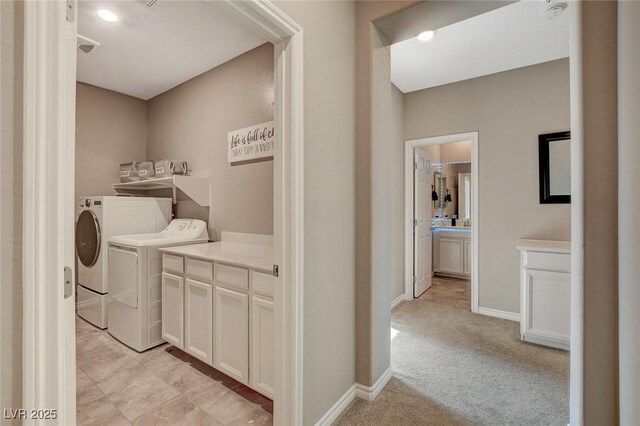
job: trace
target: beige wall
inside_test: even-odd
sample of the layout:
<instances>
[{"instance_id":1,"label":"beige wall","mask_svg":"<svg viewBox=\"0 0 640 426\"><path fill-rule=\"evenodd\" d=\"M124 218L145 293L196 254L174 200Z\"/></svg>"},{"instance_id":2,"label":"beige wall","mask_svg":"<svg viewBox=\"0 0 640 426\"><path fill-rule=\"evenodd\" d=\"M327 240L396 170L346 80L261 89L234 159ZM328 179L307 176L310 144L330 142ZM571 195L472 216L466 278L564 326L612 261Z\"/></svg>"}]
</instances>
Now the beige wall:
<instances>
[{"instance_id":1,"label":"beige wall","mask_svg":"<svg viewBox=\"0 0 640 426\"><path fill-rule=\"evenodd\" d=\"M304 28L304 147L305 153L304 174L304 234L304 372L303 381L304 425L314 425L355 382L355 289L354 285L355 223L354 141L355 131L355 34L353 25L355 18L355 6L353 2L305 1L301 2L275 1L278 7Z\"/></svg>"},{"instance_id":2,"label":"beige wall","mask_svg":"<svg viewBox=\"0 0 640 426\"><path fill-rule=\"evenodd\" d=\"M570 240L570 205L540 205L538 199L538 134L569 129L569 60L565 59L411 93L404 95L405 137L411 139L471 131L479 131L479 245L479 303L481 307L519 313L519 257L515 246L518 238Z\"/></svg>"},{"instance_id":3,"label":"beige wall","mask_svg":"<svg viewBox=\"0 0 640 426\"><path fill-rule=\"evenodd\" d=\"M441 145L440 152L440 161L444 163L445 162L471 161L471 141L464 141L460 142L445 144Z\"/></svg>"},{"instance_id":4,"label":"beige wall","mask_svg":"<svg viewBox=\"0 0 640 426\"><path fill-rule=\"evenodd\" d=\"M418 148L426 157L431 163L438 162L442 161L441 160L441 145L429 145L431 146L426 146Z\"/></svg>"},{"instance_id":5,"label":"beige wall","mask_svg":"<svg viewBox=\"0 0 640 426\"><path fill-rule=\"evenodd\" d=\"M372 23L377 19L417 3L409 1L361 1L357 3L356 36L356 218L356 331L356 378L358 383L370 386L390 367L390 318L392 247L392 207L390 202L392 189L388 176L392 173L391 153L395 146L390 133L392 116L391 109L390 59L388 43Z\"/></svg>"},{"instance_id":6,"label":"beige wall","mask_svg":"<svg viewBox=\"0 0 640 426\"><path fill-rule=\"evenodd\" d=\"M390 299L392 301L404 294L404 213L404 167L396 168L392 169L390 179L392 191L391 190L392 202L391 216L392 228L392 238L391 277L390 281L391 285L391 290ZM395 164L404 164L405 160L403 125L403 94L395 85L391 84L391 133L393 142L391 148L391 162Z\"/></svg>"},{"instance_id":7,"label":"beige wall","mask_svg":"<svg viewBox=\"0 0 640 426\"><path fill-rule=\"evenodd\" d=\"M617 64L626 62L629 57L617 56L618 33L618 2L604 1L585 1L570 12L578 13L581 24L572 26L575 37L573 41L571 71L574 82L579 82L580 86L573 86L571 101L573 133L581 143L581 149L573 159L579 161L583 178L582 197L573 197L575 211L583 214L574 222L572 264L572 291L576 296L572 307L572 348L570 356L571 374L571 424L593 425L620 424L620 402L638 406L638 395L634 395L634 402L619 400L618 355L618 266L620 259L618 255L618 130L618 97ZM638 238L638 225L621 232L635 232ZM638 110L631 109L634 119L638 121ZM636 352L633 356L636 363L640 354ZM575 247L581 248L583 252L576 253ZM638 164L634 164L634 173L638 171ZM639 278L634 277L636 287ZM623 198L632 195L624 193ZM577 188L574 180L572 187Z\"/></svg>"},{"instance_id":8,"label":"beige wall","mask_svg":"<svg viewBox=\"0 0 640 426\"><path fill-rule=\"evenodd\" d=\"M119 165L125 162L146 159L147 145L147 102L127 95L78 82L76 86L76 196L114 195L113 184L119 181Z\"/></svg>"},{"instance_id":9,"label":"beige wall","mask_svg":"<svg viewBox=\"0 0 640 426\"><path fill-rule=\"evenodd\" d=\"M640 273L640 229L636 225L637 212L640 211L640 191L638 166L640 162L640 121L637 116L640 109L640 81L637 77L640 73L640 51L636 42L640 39L640 28L637 24L640 20L640 2L620 2L618 9L618 113L619 193L626 195L620 198L618 219L619 251L619 318L620 326L619 337L620 359L619 365L620 389L620 424L640 424L640 405L636 402L640 391L640 365L637 361L640 353L640 311L637 307L637 302L640 298L640 288L637 284ZM635 233L626 231L636 229Z\"/></svg>"},{"instance_id":10,"label":"beige wall","mask_svg":"<svg viewBox=\"0 0 640 426\"><path fill-rule=\"evenodd\" d=\"M22 265L21 257L22 241L22 108L23 6L21 2L1 1L0 6L0 95L1 103L0 126L1 136L0 159L1 168L0 183L0 357L0 410L21 408L22 394Z\"/></svg>"},{"instance_id":11,"label":"beige wall","mask_svg":"<svg viewBox=\"0 0 640 426\"><path fill-rule=\"evenodd\" d=\"M230 131L273 120L274 79L273 68L273 44L266 43L170 90L148 101L148 122L149 136L147 148L147 157L157 160L167 158L178 160L186 160L194 176L201 176L210 178L210 190L211 204L209 212L189 201L178 202L178 217L192 216L208 219L210 237L218 239L221 231L230 231L269 234L273 234L273 160L231 166L227 160L227 135Z\"/></svg>"}]
</instances>

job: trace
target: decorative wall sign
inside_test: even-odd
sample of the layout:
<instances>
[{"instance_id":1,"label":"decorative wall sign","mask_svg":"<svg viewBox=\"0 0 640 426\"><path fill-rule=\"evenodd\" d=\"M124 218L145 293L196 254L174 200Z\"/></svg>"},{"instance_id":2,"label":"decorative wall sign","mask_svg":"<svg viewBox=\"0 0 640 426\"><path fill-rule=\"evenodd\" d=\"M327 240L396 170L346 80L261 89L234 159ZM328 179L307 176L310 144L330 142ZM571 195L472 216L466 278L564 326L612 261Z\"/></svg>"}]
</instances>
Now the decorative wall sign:
<instances>
[{"instance_id":1,"label":"decorative wall sign","mask_svg":"<svg viewBox=\"0 0 640 426\"><path fill-rule=\"evenodd\" d=\"M265 123L229 132L228 135L228 162L233 163L265 158L273 157L274 153L275 137L275 125L273 120Z\"/></svg>"}]
</instances>

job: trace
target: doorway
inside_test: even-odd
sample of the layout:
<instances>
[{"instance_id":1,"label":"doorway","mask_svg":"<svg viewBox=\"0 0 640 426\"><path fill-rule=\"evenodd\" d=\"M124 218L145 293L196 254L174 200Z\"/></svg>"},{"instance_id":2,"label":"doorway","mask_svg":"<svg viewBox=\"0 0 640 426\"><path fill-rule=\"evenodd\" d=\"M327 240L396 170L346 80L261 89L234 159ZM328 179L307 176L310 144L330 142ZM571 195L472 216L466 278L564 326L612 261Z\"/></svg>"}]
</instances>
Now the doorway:
<instances>
[{"instance_id":1,"label":"doorway","mask_svg":"<svg viewBox=\"0 0 640 426\"><path fill-rule=\"evenodd\" d=\"M405 300L419 297L431 287L435 273L450 279L470 279L470 312L478 312L478 226L479 220L478 197L479 180L478 165L478 132L464 133L409 140L405 144ZM469 143L470 163L458 158L442 161L439 153L434 155L433 150L439 146ZM447 186L447 176L442 170L449 166L452 175ZM464 164L470 166L470 170L456 169Z\"/></svg>"},{"instance_id":2,"label":"doorway","mask_svg":"<svg viewBox=\"0 0 640 426\"><path fill-rule=\"evenodd\" d=\"M33 273L25 279L25 303L33 302L32 306L48 305L52 309L34 309L25 313L25 338L24 363L25 367L24 388L24 405L35 407L58 407L58 420L65 424L75 424L75 313L72 268L60 265L74 265L74 206L73 173L76 42L76 3L32 3L25 7L25 28L30 37L25 42L25 51L33 52L48 51L48 55L32 55L25 59L25 111L25 157L26 164L41 162L48 167L25 167L25 185L33 196L33 203L52 206L47 213L36 209L24 210L25 229L47 228L53 231L36 238L25 238L25 263ZM301 397L302 363L301 338L302 294L301 290L303 189L302 184L302 115L294 106L302 103L302 33L298 25L271 5L257 2L221 2L214 5L222 8L274 45L275 74L274 111L276 134L274 174L275 191L274 258L278 273L274 293L274 399L276 403L274 417L276 423L299 424L302 414ZM55 286L40 277L56 277ZM36 108L37 105L58 105L56 108ZM43 251L41 247L57 247L58 250Z\"/></svg>"}]
</instances>

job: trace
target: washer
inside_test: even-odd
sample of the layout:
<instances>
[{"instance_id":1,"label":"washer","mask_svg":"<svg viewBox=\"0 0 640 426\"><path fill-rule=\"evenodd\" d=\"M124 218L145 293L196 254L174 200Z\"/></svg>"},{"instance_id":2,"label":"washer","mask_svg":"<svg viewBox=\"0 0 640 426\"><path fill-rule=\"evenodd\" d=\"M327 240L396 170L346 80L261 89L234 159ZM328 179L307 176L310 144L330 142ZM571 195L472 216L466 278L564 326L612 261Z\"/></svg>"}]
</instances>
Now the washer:
<instances>
[{"instance_id":1,"label":"washer","mask_svg":"<svg viewBox=\"0 0 640 426\"><path fill-rule=\"evenodd\" d=\"M109 333L123 343L140 352L163 343L162 332L162 255L159 249L163 247L202 243L208 243L207 227L205 221L194 219L174 219L165 230L158 233L116 236L110 239L108 252L109 262L108 276L109 294L108 310L109 314Z\"/></svg>"},{"instance_id":2,"label":"washer","mask_svg":"<svg viewBox=\"0 0 640 426\"><path fill-rule=\"evenodd\" d=\"M125 197L113 196L96 196L92 197L81 197L78 201L75 239L77 259L77 295L76 308L79 316L102 329L108 328L107 312L108 288L106 276L107 272L107 255L108 241L111 236L147 232L156 232L166 227L171 218L172 198Z\"/></svg>"}]
</instances>

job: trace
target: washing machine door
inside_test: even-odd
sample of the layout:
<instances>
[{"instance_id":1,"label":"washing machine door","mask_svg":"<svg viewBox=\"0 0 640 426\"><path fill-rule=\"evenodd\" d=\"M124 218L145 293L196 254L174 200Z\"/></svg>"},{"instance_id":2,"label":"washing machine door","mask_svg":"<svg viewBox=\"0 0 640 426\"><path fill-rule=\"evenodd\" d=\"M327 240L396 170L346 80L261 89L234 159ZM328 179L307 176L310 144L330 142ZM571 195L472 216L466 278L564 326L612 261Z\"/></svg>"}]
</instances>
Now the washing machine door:
<instances>
[{"instance_id":1,"label":"washing machine door","mask_svg":"<svg viewBox=\"0 0 640 426\"><path fill-rule=\"evenodd\" d=\"M100 253L101 235L99 223L97 217L93 211L89 210L83 210L79 215L76 226L76 250L79 261L86 267L92 267L96 262Z\"/></svg>"}]
</instances>

